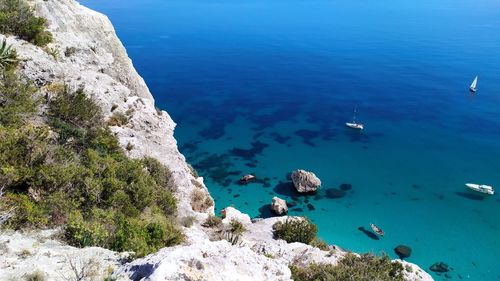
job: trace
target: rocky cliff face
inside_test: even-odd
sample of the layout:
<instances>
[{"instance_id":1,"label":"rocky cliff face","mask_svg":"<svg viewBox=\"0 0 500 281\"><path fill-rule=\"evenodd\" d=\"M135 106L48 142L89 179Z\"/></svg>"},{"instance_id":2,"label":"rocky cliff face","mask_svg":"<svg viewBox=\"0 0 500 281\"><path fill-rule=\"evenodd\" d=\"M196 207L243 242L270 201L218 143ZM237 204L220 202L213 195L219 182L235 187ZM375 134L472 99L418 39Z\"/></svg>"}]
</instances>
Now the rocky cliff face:
<instances>
[{"instance_id":1,"label":"rocky cliff face","mask_svg":"<svg viewBox=\"0 0 500 281\"><path fill-rule=\"evenodd\" d=\"M77 249L52 240L45 232L32 234L4 233L0 236L0 276L7 279L21 277L39 268L48 280L59 280L63 276L70 276L83 268L96 268L97 275L87 280L101 280L109 268L114 271L113 276L122 280L291 280L291 273L288 267L289 262L307 263L313 261L334 263L346 253L337 247L335 251L325 251L300 243L289 243L272 239L272 223L286 218L274 218L252 222L248 216L232 208L227 209L224 224L229 224L232 218L241 221L247 230L235 246L225 240L214 241L212 231L200 225L209 214L213 214L213 206L202 210L193 210L191 202L193 192L202 193L211 200L202 178L196 178L178 149L173 134L175 124L166 111L156 110L152 96L142 78L137 74L123 46L117 37L109 20L103 15L85 8L73 0L32 0L31 3L39 15L48 19L50 29L56 41L45 50L13 37L8 38L8 43L13 45L22 61L21 71L43 89L57 83L64 83L74 88L81 87L100 105L107 116L120 112L130 117L127 125L111 127L131 157L154 156L173 171L173 180L178 189L176 193L181 218L191 216L198 220L192 227L184 228L187 242L183 245L164 249L145 258L126 263L118 253L98 248ZM433 280L430 276L415 265L409 264L414 270L408 274L408 280Z\"/></svg>"},{"instance_id":2,"label":"rocky cliff face","mask_svg":"<svg viewBox=\"0 0 500 281\"><path fill-rule=\"evenodd\" d=\"M21 67L23 72L40 86L64 83L74 88L84 87L86 92L97 101L106 115L110 116L114 113L123 113L130 117L128 124L120 127L116 126L111 128L117 135L123 147L134 147L128 152L129 156L140 158L147 156L155 157L170 168L174 175L175 185L180 187L177 193L180 213L186 216L194 214L190 205L192 192L200 188L208 197L209 195L201 180L194 177L183 156L178 150L173 134L175 124L166 111L158 111L154 105L154 100L144 81L137 73L122 44L116 35L113 26L106 16L86 8L71 0L54 0L48 1L36 0L31 3L39 15L46 18L49 24L48 30L54 35L54 42L44 50L26 42L9 38L8 42L12 44L22 59Z\"/></svg>"}]
</instances>

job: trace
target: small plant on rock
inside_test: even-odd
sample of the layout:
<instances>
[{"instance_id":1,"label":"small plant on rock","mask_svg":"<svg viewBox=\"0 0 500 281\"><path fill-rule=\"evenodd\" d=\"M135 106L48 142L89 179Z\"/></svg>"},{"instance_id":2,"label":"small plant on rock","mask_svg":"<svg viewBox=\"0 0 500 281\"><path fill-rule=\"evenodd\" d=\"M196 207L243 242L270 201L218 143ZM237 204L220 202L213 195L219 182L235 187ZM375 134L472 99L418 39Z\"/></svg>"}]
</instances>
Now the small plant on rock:
<instances>
[{"instance_id":1,"label":"small plant on rock","mask_svg":"<svg viewBox=\"0 0 500 281\"><path fill-rule=\"evenodd\" d=\"M116 126L121 127L127 124L129 120L127 116L122 113L118 112L114 112L109 118L107 121L107 125L110 126Z\"/></svg>"},{"instance_id":2,"label":"small plant on rock","mask_svg":"<svg viewBox=\"0 0 500 281\"><path fill-rule=\"evenodd\" d=\"M223 220L219 217L213 215L209 215L208 217L202 225L202 226L207 227L217 227L221 225L222 221Z\"/></svg>"},{"instance_id":3,"label":"small plant on rock","mask_svg":"<svg viewBox=\"0 0 500 281\"><path fill-rule=\"evenodd\" d=\"M46 280L44 272L43 272L39 270L35 270L34 272L27 274L24 276L24 280L27 281L44 281Z\"/></svg>"},{"instance_id":4,"label":"small plant on rock","mask_svg":"<svg viewBox=\"0 0 500 281\"><path fill-rule=\"evenodd\" d=\"M232 219L229 226L230 226L230 232L235 234L239 234L240 235L246 231L246 230L243 224L239 221L235 219Z\"/></svg>"},{"instance_id":5,"label":"small plant on rock","mask_svg":"<svg viewBox=\"0 0 500 281\"><path fill-rule=\"evenodd\" d=\"M194 211L201 212L206 211L208 208L213 206L213 201L204 191L199 189L194 189L191 195L191 206Z\"/></svg>"},{"instance_id":6,"label":"small plant on rock","mask_svg":"<svg viewBox=\"0 0 500 281\"><path fill-rule=\"evenodd\" d=\"M0 44L0 69L9 69L13 67L17 64L17 54L15 50L14 49L13 50L11 45L7 45L6 39L4 38L2 42Z\"/></svg>"}]
</instances>

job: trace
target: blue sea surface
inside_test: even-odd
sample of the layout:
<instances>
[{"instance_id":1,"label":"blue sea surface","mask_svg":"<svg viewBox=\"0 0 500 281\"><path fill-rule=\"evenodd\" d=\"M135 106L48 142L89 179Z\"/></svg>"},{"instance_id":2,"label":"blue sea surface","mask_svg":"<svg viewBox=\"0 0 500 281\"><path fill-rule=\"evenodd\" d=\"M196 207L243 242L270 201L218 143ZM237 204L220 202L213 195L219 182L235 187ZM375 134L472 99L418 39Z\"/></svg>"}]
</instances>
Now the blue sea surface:
<instances>
[{"instance_id":1,"label":"blue sea surface","mask_svg":"<svg viewBox=\"0 0 500 281\"><path fill-rule=\"evenodd\" d=\"M402 243L414 250L407 260L418 264L427 271L434 262L442 261L454 268L448 273L452 280L499 280L500 230L500 196L486 196L468 191L463 184L470 182L488 184L500 189L500 0L424 0L420 1L398 0L367 1L317 0L306 1L222 0L82 0L81 3L109 15L140 74L145 78L159 106L169 112L178 125L175 132L181 151L204 178L219 210L230 204L254 217L270 216L269 207L272 196L278 196L296 204L290 210L290 215L308 215L319 227L319 236L328 242L358 252L385 252L395 259L394 247ZM322 181L322 188L316 195L302 196L295 193L287 174L298 168L314 171ZM358 120L366 125L362 132L347 129L344 123L352 119L356 107ZM359 226L369 230L372 222L381 227L387 235L377 240L368 232L359 231ZM247 173L255 173L259 180L247 185L238 185L238 178ZM478 91L473 95L467 90L475 75L479 75ZM432 273L436 280L448 279L444 276Z\"/></svg>"}]
</instances>

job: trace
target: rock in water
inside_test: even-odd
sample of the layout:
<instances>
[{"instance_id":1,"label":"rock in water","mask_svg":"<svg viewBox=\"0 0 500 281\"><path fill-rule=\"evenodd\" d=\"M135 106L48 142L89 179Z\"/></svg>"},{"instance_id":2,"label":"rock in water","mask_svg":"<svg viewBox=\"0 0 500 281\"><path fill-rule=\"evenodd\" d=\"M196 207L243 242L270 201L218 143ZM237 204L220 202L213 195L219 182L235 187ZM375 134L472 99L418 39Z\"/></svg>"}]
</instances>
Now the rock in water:
<instances>
[{"instance_id":1,"label":"rock in water","mask_svg":"<svg viewBox=\"0 0 500 281\"><path fill-rule=\"evenodd\" d=\"M346 192L340 189L332 188L326 190L326 197L334 199L341 198L345 196L346 194Z\"/></svg>"},{"instance_id":2,"label":"rock in water","mask_svg":"<svg viewBox=\"0 0 500 281\"><path fill-rule=\"evenodd\" d=\"M286 201L282 199L277 197L273 197L272 199L271 210L277 214L278 215L283 215L287 213L288 211L288 209Z\"/></svg>"},{"instance_id":3,"label":"rock in water","mask_svg":"<svg viewBox=\"0 0 500 281\"><path fill-rule=\"evenodd\" d=\"M301 193L314 192L321 186L321 182L320 180L314 173L299 169L299 170L294 171L291 176L292 181L297 191Z\"/></svg>"},{"instance_id":4,"label":"rock in water","mask_svg":"<svg viewBox=\"0 0 500 281\"><path fill-rule=\"evenodd\" d=\"M409 247L405 245L398 245L398 246L394 248L395 253L398 255L400 259L402 259L407 258L411 256L412 249Z\"/></svg>"},{"instance_id":5,"label":"rock in water","mask_svg":"<svg viewBox=\"0 0 500 281\"><path fill-rule=\"evenodd\" d=\"M440 273L448 272L450 270L449 266L445 263L443 262L435 262L430 268L430 270L435 272Z\"/></svg>"}]
</instances>

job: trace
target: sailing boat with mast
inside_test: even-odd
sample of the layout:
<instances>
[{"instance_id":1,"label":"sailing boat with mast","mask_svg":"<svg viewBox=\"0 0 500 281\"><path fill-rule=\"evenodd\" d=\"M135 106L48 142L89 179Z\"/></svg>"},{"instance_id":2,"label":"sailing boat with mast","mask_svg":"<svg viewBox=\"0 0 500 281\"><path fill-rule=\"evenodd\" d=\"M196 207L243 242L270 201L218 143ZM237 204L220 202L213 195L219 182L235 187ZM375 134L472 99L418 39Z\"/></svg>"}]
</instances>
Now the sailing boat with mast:
<instances>
[{"instance_id":1,"label":"sailing boat with mast","mask_svg":"<svg viewBox=\"0 0 500 281\"><path fill-rule=\"evenodd\" d=\"M355 107L353 117L353 121L351 122L347 122L345 123L347 127L349 127L353 129L362 130L364 128L363 125L364 124L358 123L356 121L356 109Z\"/></svg>"},{"instance_id":2,"label":"sailing boat with mast","mask_svg":"<svg viewBox=\"0 0 500 281\"><path fill-rule=\"evenodd\" d=\"M477 89L477 86L478 76L476 76L469 88L470 92L475 93Z\"/></svg>"}]
</instances>

